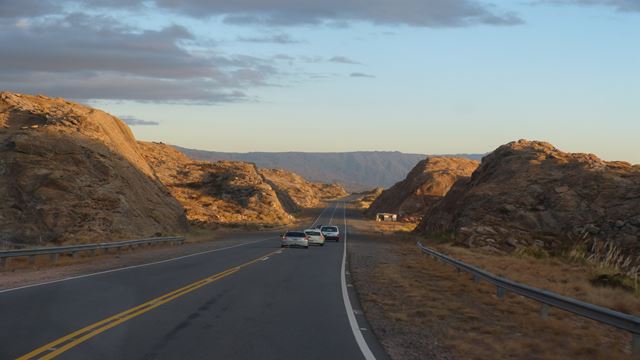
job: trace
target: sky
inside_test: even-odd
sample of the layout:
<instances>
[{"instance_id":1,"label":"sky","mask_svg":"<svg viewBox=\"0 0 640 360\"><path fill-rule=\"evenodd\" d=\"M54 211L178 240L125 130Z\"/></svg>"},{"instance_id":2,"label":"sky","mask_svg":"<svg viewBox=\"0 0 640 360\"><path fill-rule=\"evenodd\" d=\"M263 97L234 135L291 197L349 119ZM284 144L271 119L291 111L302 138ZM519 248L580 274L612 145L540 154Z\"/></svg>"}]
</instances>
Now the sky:
<instances>
[{"instance_id":1,"label":"sky","mask_svg":"<svg viewBox=\"0 0 640 360\"><path fill-rule=\"evenodd\" d=\"M221 151L304 151L323 152L373 150L431 154L488 152L507 142L523 138L548 141L564 151L593 153L605 159L640 162L640 0L524 0L491 2L471 0L300 0L0 0L0 90L64 97L92 105L118 116L129 123L138 139L163 142L193 148Z\"/></svg>"}]
</instances>

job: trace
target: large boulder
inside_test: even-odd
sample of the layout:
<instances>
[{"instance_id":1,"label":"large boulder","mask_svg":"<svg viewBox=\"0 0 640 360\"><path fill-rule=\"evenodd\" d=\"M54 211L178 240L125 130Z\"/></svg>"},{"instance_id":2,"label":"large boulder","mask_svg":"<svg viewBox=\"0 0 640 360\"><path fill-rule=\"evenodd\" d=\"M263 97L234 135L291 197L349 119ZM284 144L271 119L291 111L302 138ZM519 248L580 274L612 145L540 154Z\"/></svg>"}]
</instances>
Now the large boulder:
<instances>
[{"instance_id":1,"label":"large boulder","mask_svg":"<svg viewBox=\"0 0 640 360\"><path fill-rule=\"evenodd\" d=\"M367 213L371 216L381 212L398 214L401 219L420 219L427 209L445 196L456 181L462 178L469 177L478 166L480 162L463 158L447 157L430 157L419 162L409 173L406 178L381 193L370 206Z\"/></svg>"},{"instance_id":2,"label":"large boulder","mask_svg":"<svg viewBox=\"0 0 640 360\"><path fill-rule=\"evenodd\" d=\"M622 162L606 162L591 154L566 153L545 142L520 140L503 145L485 157L471 178L459 181L444 199L430 209L417 229L427 234L442 233L451 235L459 242L472 246L486 246L499 247L507 250L522 246L540 246L550 250L566 247L578 239L588 238L611 242L626 249L638 249L640 245L640 166Z\"/></svg>"},{"instance_id":3,"label":"large boulder","mask_svg":"<svg viewBox=\"0 0 640 360\"><path fill-rule=\"evenodd\" d=\"M121 120L101 111L61 99L2 92L0 96L0 240L6 244L43 244L47 242L95 242L182 232L186 230L187 224L183 209L158 180L154 172L140 153L131 131Z\"/></svg>"}]
</instances>

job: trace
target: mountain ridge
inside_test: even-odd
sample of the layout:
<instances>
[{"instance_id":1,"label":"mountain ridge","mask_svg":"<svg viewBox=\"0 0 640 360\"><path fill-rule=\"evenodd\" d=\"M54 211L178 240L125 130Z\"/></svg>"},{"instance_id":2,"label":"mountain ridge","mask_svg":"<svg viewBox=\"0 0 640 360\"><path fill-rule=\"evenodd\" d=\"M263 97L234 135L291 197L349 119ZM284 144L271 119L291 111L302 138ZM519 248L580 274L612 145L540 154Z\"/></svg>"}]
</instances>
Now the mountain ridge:
<instances>
[{"instance_id":1,"label":"mountain ridge","mask_svg":"<svg viewBox=\"0 0 640 360\"><path fill-rule=\"evenodd\" d=\"M278 152L221 152L186 148L173 145L180 151L195 159L212 161L223 160L245 161L254 163L262 168L280 168L297 173L311 181L329 183L341 182L350 192L368 190L377 187L383 187L387 188L404 178L409 171L419 162L430 156L426 154L403 153L398 151L363 151L341 152L304 152L300 151ZM447 154L438 156L453 157L461 157L476 160L481 159L485 154Z\"/></svg>"}]
</instances>

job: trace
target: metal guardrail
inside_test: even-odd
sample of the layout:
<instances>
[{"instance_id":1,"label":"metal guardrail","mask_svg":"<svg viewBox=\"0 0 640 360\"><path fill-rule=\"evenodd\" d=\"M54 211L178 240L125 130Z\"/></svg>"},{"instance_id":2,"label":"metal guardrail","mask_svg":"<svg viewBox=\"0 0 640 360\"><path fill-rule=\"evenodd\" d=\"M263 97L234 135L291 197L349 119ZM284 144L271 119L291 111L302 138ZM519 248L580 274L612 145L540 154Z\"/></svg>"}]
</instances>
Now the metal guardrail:
<instances>
[{"instance_id":1,"label":"metal guardrail","mask_svg":"<svg viewBox=\"0 0 640 360\"><path fill-rule=\"evenodd\" d=\"M70 254L74 257L76 253L83 251L91 251L93 256L99 250L117 249L142 245L151 245L163 243L178 244L184 243L185 237L156 237L150 238L130 240L115 242L64 246L10 250L0 251L0 267L4 267L10 258L19 257L28 257L31 264L35 263L35 256L40 255L50 255L52 262L56 262L59 254Z\"/></svg>"},{"instance_id":2,"label":"metal guardrail","mask_svg":"<svg viewBox=\"0 0 640 360\"><path fill-rule=\"evenodd\" d=\"M496 286L498 298L503 299L508 291L543 303L539 314L544 318L548 317L549 307L553 307L566 311L630 332L632 336L632 353L635 358L640 358L640 317L623 313L599 306L526 285L504 278L495 275L476 267L452 258L427 247L418 242L417 246L424 253L453 266L459 271L464 271L472 274L474 281L478 282L482 279Z\"/></svg>"}]
</instances>

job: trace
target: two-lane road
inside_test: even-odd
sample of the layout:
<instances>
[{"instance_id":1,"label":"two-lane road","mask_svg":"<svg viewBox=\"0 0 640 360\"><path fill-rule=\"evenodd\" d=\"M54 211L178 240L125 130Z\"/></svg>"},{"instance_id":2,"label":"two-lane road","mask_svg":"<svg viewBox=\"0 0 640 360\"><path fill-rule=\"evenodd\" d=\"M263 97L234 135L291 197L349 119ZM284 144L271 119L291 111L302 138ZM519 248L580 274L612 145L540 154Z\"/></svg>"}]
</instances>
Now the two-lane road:
<instances>
[{"instance_id":1,"label":"two-lane road","mask_svg":"<svg viewBox=\"0 0 640 360\"><path fill-rule=\"evenodd\" d=\"M57 357L64 359L338 359L387 358L362 317L345 268L346 242L327 242L324 247L312 247L308 249L280 249L279 239L271 238L149 265L122 269L59 282L0 292L0 359L45 359ZM343 236L348 231L344 204L337 202L330 205L322 211L315 223L338 225Z\"/></svg>"}]
</instances>

